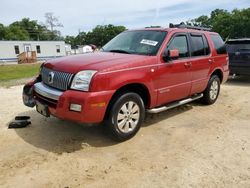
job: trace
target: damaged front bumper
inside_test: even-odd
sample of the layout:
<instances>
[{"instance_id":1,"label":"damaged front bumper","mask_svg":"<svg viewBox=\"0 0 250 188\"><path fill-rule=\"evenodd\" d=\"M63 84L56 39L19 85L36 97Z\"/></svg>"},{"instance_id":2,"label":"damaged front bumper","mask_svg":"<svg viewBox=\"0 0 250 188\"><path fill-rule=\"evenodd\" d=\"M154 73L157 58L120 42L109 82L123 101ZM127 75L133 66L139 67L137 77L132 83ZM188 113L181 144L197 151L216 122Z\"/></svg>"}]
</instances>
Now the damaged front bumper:
<instances>
[{"instance_id":1,"label":"damaged front bumper","mask_svg":"<svg viewBox=\"0 0 250 188\"><path fill-rule=\"evenodd\" d=\"M34 99L34 84L38 82L40 82L41 79L40 76L36 78L32 81L26 84L23 88L23 92L22 97L24 105L25 105L32 108L34 107L36 103Z\"/></svg>"}]
</instances>

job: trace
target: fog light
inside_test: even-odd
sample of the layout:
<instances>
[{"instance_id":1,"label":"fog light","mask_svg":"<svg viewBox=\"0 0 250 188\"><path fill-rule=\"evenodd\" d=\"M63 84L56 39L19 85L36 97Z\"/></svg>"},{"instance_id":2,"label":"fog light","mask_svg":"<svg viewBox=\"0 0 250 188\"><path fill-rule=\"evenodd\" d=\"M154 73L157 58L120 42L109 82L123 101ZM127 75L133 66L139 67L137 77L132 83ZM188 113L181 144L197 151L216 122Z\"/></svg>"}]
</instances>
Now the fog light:
<instances>
[{"instance_id":1,"label":"fog light","mask_svg":"<svg viewBox=\"0 0 250 188\"><path fill-rule=\"evenodd\" d=\"M70 104L70 110L72 111L81 112L81 110L82 106L78 104Z\"/></svg>"}]
</instances>

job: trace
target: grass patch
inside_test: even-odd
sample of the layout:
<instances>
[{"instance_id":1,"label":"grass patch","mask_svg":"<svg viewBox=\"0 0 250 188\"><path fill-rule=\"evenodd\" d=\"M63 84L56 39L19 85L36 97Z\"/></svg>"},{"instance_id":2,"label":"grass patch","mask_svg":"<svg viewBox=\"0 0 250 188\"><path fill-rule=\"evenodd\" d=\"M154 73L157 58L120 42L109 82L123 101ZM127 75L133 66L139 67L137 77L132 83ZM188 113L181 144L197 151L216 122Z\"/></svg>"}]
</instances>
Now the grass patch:
<instances>
[{"instance_id":1,"label":"grass patch","mask_svg":"<svg viewBox=\"0 0 250 188\"><path fill-rule=\"evenodd\" d=\"M0 65L0 83L3 82L7 82L7 81L19 79L26 78L34 77L34 76L38 75L40 66L41 64L39 63L35 63L37 64L30 64L12 65Z\"/></svg>"}]
</instances>

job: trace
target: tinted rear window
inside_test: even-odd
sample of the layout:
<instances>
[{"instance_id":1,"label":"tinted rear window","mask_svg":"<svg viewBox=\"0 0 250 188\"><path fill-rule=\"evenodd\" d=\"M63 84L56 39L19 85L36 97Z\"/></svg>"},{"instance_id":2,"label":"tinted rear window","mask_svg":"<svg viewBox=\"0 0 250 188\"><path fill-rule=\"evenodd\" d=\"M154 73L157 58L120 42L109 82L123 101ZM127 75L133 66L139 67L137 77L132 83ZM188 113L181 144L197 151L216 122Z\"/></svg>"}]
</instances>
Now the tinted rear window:
<instances>
[{"instance_id":1,"label":"tinted rear window","mask_svg":"<svg viewBox=\"0 0 250 188\"><path fill-rule=\"evenodd\" d=\"M250 41L228 41L226 45L227 47L227 51L230 53L232 53L240 51L250 51Z\"/></svg>"},{"instance_id":2,"label":"tinted rear window","mask_svg":"<svg viewBox=\"0 0 250 188\"><path fill-rule=\"evenodd\" d=\"M218 35L211 35L211 38L216 49L218 55L219 54L225 54L227 53L225 44L221 37Z\"/></svg>"},{"instance_id":3,"label":"tinted rear window","mask_svg":"<svg viewBox=\"0 0 250 188\"><path fill-rule=\"evenodd\" d=\"M206 38L202 35L191 35L192 47L192 56L201 56L208 55L210 52L208 44Z\"/></svg>"}]
</instances>

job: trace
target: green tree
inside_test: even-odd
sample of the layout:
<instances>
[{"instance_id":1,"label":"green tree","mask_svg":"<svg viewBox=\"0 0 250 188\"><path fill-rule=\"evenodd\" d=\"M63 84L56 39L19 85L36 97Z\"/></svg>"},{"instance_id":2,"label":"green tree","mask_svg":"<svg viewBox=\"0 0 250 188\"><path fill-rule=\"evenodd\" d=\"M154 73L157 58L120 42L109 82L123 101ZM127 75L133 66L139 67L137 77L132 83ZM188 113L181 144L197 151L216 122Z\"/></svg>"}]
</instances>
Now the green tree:
<instances>
[{"instance_id":1,"label":"green tree","mask_svg":"<svg viewBox=\"0 0 250 188\"><path fill-rule=\"evenodd\" d=\"M84 32L80 32L75 38L75 44L77 45L81 45L85 44L86 37L86 33Z\"/></svg>"},{"instance_id":2,"label":"green tree","mask_svg":"<svg viewBox=\"0 0 250 188\"><path fill-rule=\"evenodd\" d=\"M197 18L191 20L187 22L190 25L206 27L210 27L213 31L217 32L225 39L231 38L235 38L250 37L250 8L246 8L248 9L244 9L240 10L236 9L230 12L226 10L221 9L217 9L211 12L210 16L207 16L203 15Z\"/></svg>"},{"instance_id":3,"label":"green tree","mask_svg":"<svg viewBox=\"0 0 250 188\"><path fill-rule=\"evenodd\" d=\"M4 40L5 36L5 29L4 25L0 23L0 40Z\"/></svg>"},{"instance_id":4,"label":"green tree","mask_svg":"<svg viewBox=\"0 0 250 188\"><path fill-rule=\"evenodd\" d=\"M22 28L18 26L12 25L13 26L9 26L5 28L5 34L4 38L7 40L28 40L30 39L29 36L28 32Z\"/></svg>"},{"instance_id":5,"label":"green tree","mask_svg":"<svg viewBox=\"0 0 250 188\"><path fill-rule=\"evenodd\" d=\"M105 25L103 26L99 25L95 27L92 31L87 33L86 35L85 44L93 44L99 47L103 46L105 44L117 35L122 32L126 30L127 29L123 26L116 26L109 24L110 25Z\"/></svg>"},{"instance_id":6,"label":"green tree","mask_svg":"<svg viewBox=\"0 0 250 188\"><path fill-rule=\"evenodd\" d=\"M38 24L36 20L31 20L28 18L23 18L21 21L17 21L11 24L10 23L10 27L15 26L27 31L29 36L29 40L40 40L40 38L47 39L44 37L42 37L43 33L46 32L46 28L43 26Z\"/></svg>"},{"instance_id":7,"label":"green tree","mask_svg":"<svg viewBox=\"0 0 250 188\"><path fill-rule=\"evenodd\" d=\"M28 18L23 18L22 20L11 23L10 25L5 27L4 25L0 24L0 40L64 40L64 38L62 37L60 32L56 30L51 31L45 26L41 24L40 24L35 20L31 20Z\"/></svg>"},{"instance_id":8,"label":"green tree","mask_svg":"<svg viewBox=\"0 0 250 188\"><path fill-rule=\"evenodd\" d=\"M80 32L76 37L72 36L66 36L65 38L65 42L69 44L71 44L72 48L76 48L79 45L86 45L93 44L99 47L103 46L105 44L117 35L122 32L126 30L127 29L123 26L116 26L109 24L110 25L105 25L103 26L99 25L94 28L93 30L86 33L84 32Z\"/></svg>"}]
</instances>

